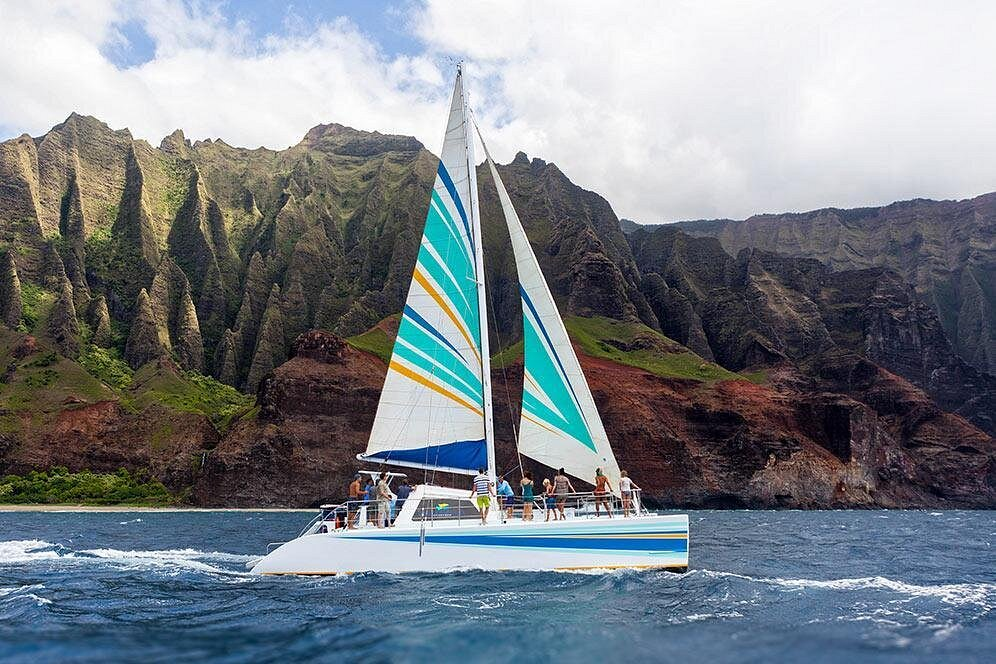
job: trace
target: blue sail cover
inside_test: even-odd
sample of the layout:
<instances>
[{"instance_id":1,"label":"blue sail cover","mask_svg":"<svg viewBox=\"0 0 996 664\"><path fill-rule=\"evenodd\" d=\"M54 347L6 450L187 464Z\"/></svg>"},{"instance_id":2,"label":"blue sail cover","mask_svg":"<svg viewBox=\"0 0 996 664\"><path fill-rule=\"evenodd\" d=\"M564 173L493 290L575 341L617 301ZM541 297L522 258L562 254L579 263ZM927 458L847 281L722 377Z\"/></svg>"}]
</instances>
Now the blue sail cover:
<instances>
[{"instance_id":1,"label":"blue sail cover","mask_svg":"<svg viewBox=\"0 0 996 664\"><path fill-rule=\"evenodd\" d=\"M388 450L378 453L362 455L362 460L425 468L433 468L441 470L453 470L459 472L477 471L478 469L487 467L487 455L485 439L470 441L463 441L408 450Z\"/></svg>"}]
</instances>

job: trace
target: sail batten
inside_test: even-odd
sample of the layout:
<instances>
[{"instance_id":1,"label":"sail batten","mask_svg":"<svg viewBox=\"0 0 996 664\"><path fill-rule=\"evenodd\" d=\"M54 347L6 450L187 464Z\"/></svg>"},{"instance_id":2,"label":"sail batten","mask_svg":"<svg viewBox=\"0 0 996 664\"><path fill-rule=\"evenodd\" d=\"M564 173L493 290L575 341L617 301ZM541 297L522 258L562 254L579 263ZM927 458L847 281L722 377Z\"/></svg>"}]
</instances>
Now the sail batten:
<instances>
[{"instance_id":1,"label":"sail batten","mask_svg":"<svg viewBox=\"0 0 996 664\"><path fill-rule=\"evenodd\" d=\"M472 163L472 149L467 144L466 102L463 89L462 73L458 70L442 149L411 281L366 452L359 457L366 461L471 474L488 463L491 437L488 424L487 341L482 334L484 299L476 184Z\"/></svg>"},{"instance_id":2,"label":"sail batten","mask_svg":"<svg viewBox=\"0 0 996 664\"><path fill-rule=\"evenodd\" d=\"M510 237L519 280L523 317L524 376L518 447L521 454L554 468L564 468L568 474L589 482L593 480L597 467L608 477L614 492L618 493L619 468L590 390L556 305L528 239L495 165L485 147L486 159L496 187Z\"/></svg>"}]
</instances>

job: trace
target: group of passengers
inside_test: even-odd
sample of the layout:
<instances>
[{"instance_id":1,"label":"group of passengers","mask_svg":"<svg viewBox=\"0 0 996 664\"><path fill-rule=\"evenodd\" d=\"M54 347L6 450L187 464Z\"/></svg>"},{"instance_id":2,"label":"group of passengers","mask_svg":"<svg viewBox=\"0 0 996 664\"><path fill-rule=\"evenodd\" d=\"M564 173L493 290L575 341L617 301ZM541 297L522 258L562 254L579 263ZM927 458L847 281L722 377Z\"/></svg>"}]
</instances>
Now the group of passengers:
<instances>
[{"instance_id":1,"label":"group of passengers","mask_svg":"<svg viewBox=\"0 0 996 664\"><path fill-rule=\"evenodd\" d=\"M475 496L482 523L486 525L493 495L499 502L498 509L505 508L507 517L511 519L516 498L513 490L504 476L498 479L496 488L483 468L479 468L472 485L471 498ZM552 481L545 477L542 484L542 504L545 508L546 521L566 520L565 509L569 495L577 492L566 473L564 468L560 468ZM612 488L607 477L600 468L596 468L594 482L594 502L596 517L600 515L603 506L609 518L613 517L610 494ZM522 521L533 521L533 505L537 498L532 473L527 471L520 480L521 496L523 506ZM641 490L628 476L627 470L620 471L619 487L622 503L623 516L627 517L634 508L634 492Z\"/></svg>"},{"instance_id":2,"label":"group of passengers","mask_svg":"<svg viewBox=\"0 0 996 664\"><path fill-rule=\"evenodd\" d=\"M412 488L404 477L396 492L391 491L387 471L381 472L375 483L373 473L363 482L362 474L356 473L348 489L349 499L345 520L347 529L356 529L361 506L365 506L379 529L391 526L410 495ZM565 509L569 495L577 492L567 475L561 467L551 480L545 477L542 483L542 493L537 495L532 473L527 471L520 480L523 521L534 521L533 506L539 500L545 514L545 521L566 519ZM486 524L493 496L497 501L497 508L505 510L507 518L511 519L516 501L515 492L505 477L498 478L496 487L482 467L473 481L471 499L475 497L482 524ZM603 506L609 518L613 517L610 494L612 488L601 468L596 468L594 480L594 501L596 516L600 516ZM624 517L634 510L634 493L640 489L623 469L620 474L619 486Z\"/></svg>"},{"instance_id":3,"label":"group of passengers","mask_svg":"<svg viewBox=\"0 0 996 664\"><path fill-rule=\"evenodd\" d=\"M388 527L393 524L394 519L410 495L412 489L408 482L407 478L403 478L396 492L391 491L388 481L388 472L381 472L375 484L373 475L367 478L366 483L362 483L362 475L357 473L349 486L349 505L347 523L347 528L355 530L360 514L360 502L366 506L369 514L376 508L374 520L378 528Z\"/></svg>"}]
</instances>

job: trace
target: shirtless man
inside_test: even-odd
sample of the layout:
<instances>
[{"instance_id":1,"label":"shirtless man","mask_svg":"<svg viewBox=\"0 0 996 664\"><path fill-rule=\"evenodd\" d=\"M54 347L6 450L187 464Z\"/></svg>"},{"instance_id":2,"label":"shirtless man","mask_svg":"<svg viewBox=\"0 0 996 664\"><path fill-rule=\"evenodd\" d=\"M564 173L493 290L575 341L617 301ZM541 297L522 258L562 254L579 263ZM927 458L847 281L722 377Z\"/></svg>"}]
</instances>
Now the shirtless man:
<instances>
[{"instance_id":1,"label":"shirtless man","mask_svg":"<svg viewBox=\"0 0 996 664\"><path fill-rule=\"evenodd\" d=\"M349 486L348 495L349 496L347 505L348 513L348 529L355 529L360 507L359 503L362 499L363 495L363 488L361 484L361 475L357 473Z\"/></svg>"}]
</instances>

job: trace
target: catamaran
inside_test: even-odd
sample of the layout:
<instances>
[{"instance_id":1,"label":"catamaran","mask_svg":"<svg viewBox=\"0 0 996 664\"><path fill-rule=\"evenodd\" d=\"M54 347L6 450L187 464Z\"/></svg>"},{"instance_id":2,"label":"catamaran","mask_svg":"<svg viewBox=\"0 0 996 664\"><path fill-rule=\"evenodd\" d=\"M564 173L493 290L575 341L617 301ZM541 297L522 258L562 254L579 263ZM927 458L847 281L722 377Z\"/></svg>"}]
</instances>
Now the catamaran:
<instances>
[{"instance_id":1,"label":"catamaran","mask_svg":"<svg viewBox=\"0 0 996 664\"><path fill-rule=\"evenodd\" d=\"M431 572L467 568L502 570L563 570L633 568L688 569L688 515L652 513L643 507L638 490L623 496L619 490L620 471L593 398L553 298L508 193L478 131L510 235L520 285L524 342L524 381L517 446L520 454L590 483L598 467L609 480L612 496L579 493L558 496L553 507L538 495L535 510L492 508L484 522L469 489L436 486L428 481L431 472L475 475L483 468L494 486L496 473L483 247L473 139L462 68L458 66L442 151L412 279L367 448L357 459L367 463L422 469L427 481L414 487L395 513L374 519L375 504L360 501L326 506L295 540L280 544L252 567L254 574L336 575L366 571ZM565 519L545 520L548 510L563 511ZM607 518L599 507L615 503L614 518ZM393 525L382 527L393 515Z\"/></svg>"}]
</instances>

